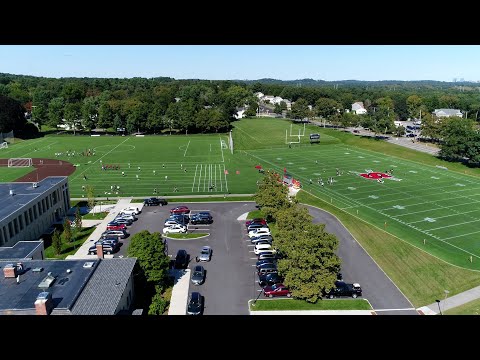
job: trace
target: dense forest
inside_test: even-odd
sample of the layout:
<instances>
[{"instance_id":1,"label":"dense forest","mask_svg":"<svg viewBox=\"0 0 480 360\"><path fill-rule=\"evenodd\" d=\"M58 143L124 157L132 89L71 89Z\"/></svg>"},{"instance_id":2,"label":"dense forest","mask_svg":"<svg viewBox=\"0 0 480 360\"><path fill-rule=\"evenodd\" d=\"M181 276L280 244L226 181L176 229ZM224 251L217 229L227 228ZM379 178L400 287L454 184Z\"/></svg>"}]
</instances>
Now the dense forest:
<instances>
[{"instance_id":1,"label":"dense forest","mask_svg":"<svg viewBox=\"0 0 480 360\"><path fill-rule=\"evenodd\" d=\"M331 82L309 79L286 81L267 79L255 81L240 81L178 80L166 77L150 78L51 78L6 74L0 74L0 116L0 131L20 130L25 128L25 121L20 113L22 109L40 129L44 125L55 127L65 123L69 128L89 131L96 128L109 129L125 129L127 133L141 132L156 133L166 129L188 133L221 132L229 130L239 107L247 107L247 115L255 115L260 104L255 92L281 97L292 101L293 105L286 115L294 119L319 118L340 126L365 126L379 133L391 133L400 131L394 125L394 121L415 118L422 118L422 133L434 140L449 144L450 131L455 131L456 139L467 137L472 144L477 144L477 122L480 109L480 83L450 83L434 81L385 81L371 82L350 80ZM432 111L439 108L450 108L459 109L465 114L464 121L457 121L467 133L460 133L450 122L432 118ZM477 159L476 150L470 155L472 145L458 145L455 140L451 148L464 150L443 151L444 157L454 159ZM356 101L362 101L367 111L366 115L356 116L346 110ZM285 103L277 104L262 104L279 114L287 108Z\"/></svg>"}]
</instances>

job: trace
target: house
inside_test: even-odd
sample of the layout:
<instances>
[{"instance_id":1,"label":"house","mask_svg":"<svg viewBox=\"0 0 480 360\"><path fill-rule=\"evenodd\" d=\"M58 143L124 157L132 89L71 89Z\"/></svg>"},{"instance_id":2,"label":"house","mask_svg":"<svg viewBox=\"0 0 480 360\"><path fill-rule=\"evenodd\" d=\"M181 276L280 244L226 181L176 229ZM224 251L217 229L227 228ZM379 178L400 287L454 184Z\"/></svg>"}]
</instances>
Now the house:
<instances>
[{"instance_id":1,"label":"house","mask_svg":"<svg viewBox=\"0 0 480 360\"><path fill-rule=\"evenodd\" d=\"M241 107L243 108L239 108L235 109L237 110L236 114L234 114L234 116L236 119L240 119L244 117L244 114L246 110L246 107Z\"/></svg>"},{"instance_id":2,"label":"house","mask_svg":"<svg viewBox=\"0 0 480 360\"><path fill-rule=\"evenodd\" d=\"M265 95L261 92L257 92L253 94L255 95L253 96L256 96L260 101Z\"/></svg>"},{"instance_id":3,"label":"house","mask_svg":"<svg viewBox=\"0 0 480 360\"><path fill-rule=\"evenodd\" d=\"M435 109L433 113L432 114L437 117L439 118L454 117L463 117L463 116L462 112L458 109Z\"/></svg>"},{"instance_id":4,"label":"house","mask_svg":"<svg viewBox=\"0 0 480 360\"><path fill-rule=\"evenodd\" d=\"M271 95L267 95L265 96L261 99L265 102L267 102L267 101L271 103L272 103L272 102L275 97Z\"/></svg>"},{"instance_id":5,"label":"house","mask_svg":"<svg viewBox=\"0 0 480 360\"><path fill-rule=\"evenodd\" d=\"M0 274L0 315L113 315L127 313L132 309L134 297L133 270L137 258L111 258L113 259L77 260L44 260L0 261L0 266L3 270Z\"/></svg>"},{"instance_id":6,"label":"house","mask_svg":"<svg viewBox=\"0 0 480 360\"><path fill-rule=\"evenodd\" d=\"M352 104L352 112L353 112L358 115L362 115L367 113L367 111L364 107L363 102L356 102Z\"/></svg>"}]
</instances>

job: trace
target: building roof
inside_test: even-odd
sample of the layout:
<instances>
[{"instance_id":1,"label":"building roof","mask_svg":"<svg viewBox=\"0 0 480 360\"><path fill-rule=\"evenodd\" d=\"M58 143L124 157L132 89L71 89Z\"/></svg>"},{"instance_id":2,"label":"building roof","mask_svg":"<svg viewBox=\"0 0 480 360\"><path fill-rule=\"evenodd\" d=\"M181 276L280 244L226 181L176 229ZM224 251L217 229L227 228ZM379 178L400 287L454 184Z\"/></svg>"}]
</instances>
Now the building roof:
<instances>
[{"instance_id":1,"label":"building roof","mask_svg":"<svg viewBox=\"0 0 480 360\"><path fill-rule=\"evenodd\" d=\"M68 314L86 284L98 265L100 260L89 261L94 265L88 268L84 267L86 260L28 260L22 262L26 271L20 277L20 283L17 284L16 278L5 278L3 274L3 268L13 261L4 261L0 262L1 271L0 276L0 314L13 314L20 312L27 314L35 314L35 301L39 293L46 291L51 293L53 301L54 307L52 314ZM48 289L44 289L37 287L50 271L55 280ZM33 270L42 268L44 269L39 272ZM68 268L71 272L67 273Z\"/></svg>"},{"instance_id":2,"label":"building roof","mask_svg":"<svg viewBox=\"0 0 480 360\"><path fill-rule=\"evenodd\" d=\"M461 112L459 109L448 109L442 108L444 109L435 109L434 113L436 114L441 113L445 114L447 116L456 116L462 113Z\"/></svg>"},{"instance_id":3,"label":"building roof","mask_svg":"<svg viewBox=\"0 0 480 360\"><path fill-rule=\"evenodd\" d=\"M352 104L352 111L361 110L359 109L364 109L364 107L363 102L356 102Z\"/></svg>"},{"instance_id":4,"label":"building roof","mask_svg":"<svg viewBox=\"0 0 480 360\"><path fill-rule=\"evenodd\" d=\"M42 246L43 241L20 241L16 243L11 247L0 247L0 261L5 260L19 260L31 258L33 256L31 255L38 247Z\"/></svg>"},{"instance_id":5,"label":"building roof","mask_svg":"<svg viewBox=\"0 0 480 360\"><path fill-rule=\"evenodd\" d=\"M33 187L34 182L22 182L0 183L0 205L0 223L11 214L17 211L43 195L46 192L67 178L64 176L55 176L51 177L48 177L38 182L36 188ZM10 190L13 190L15 195L10 195Z\"/></svg>"},{"instance_id":6,"label":"building roof","mask_svg":"<svg viewBox=\"0 0 480 360\"><path fill-rule=\"evenodd\" d=\"M134 267L137 258L114 258L101 261L76 302L72 311L73 315L114 315Z\"/></svg>"}]
</instances>

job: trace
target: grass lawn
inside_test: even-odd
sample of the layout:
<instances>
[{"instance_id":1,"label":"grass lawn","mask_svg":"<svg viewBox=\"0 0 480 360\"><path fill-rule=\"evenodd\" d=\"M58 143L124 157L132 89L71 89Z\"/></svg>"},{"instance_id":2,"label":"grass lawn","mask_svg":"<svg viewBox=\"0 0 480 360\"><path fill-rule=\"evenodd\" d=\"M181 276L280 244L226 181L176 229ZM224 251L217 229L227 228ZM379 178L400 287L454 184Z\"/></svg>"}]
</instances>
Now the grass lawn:
<instances>
[{"instance_id":1,"label":"grass lawn","mask_svg":"<svg viewBox=\"0 0 480 360\"><path fill-rule=\"evenodd\" d=\"M102 220L110 213L106 212L100 212L98 213L89 213L83 216L82 215L82 219L87 220Z\"/></svg>"},{"instance_id":2,"label":"grass lawn","mask_svg":"<svg viewBox=\"0 0 480 360\"><path fill-rule=\"evenodd\" d=\"M462 305L443 312L443 314L448 315L480 315L480 298Z\"/></svg>"},{"instance_id":3,"label":"grass lawn","mask_svg":"<svg viewBox=\"0 0 480 360\"><path fill-rule=\"evenodd\" d=\"M62 250L60 255L55 255L54 250L52 246L45 248L45 258L58 259L65 259L69 255L73 255L95 229L95 227L91 227L87 228L82 228L79 234L75 237L75 241L68 243L62 243Z\"/></svg>"},{"instance_id":4,"label":"grass lawn","mask_svg":"<svg viewBox=\"0 0 480 360\"><path fill-rule=\"evenodd\" d=\"M432 303L448 289L451 296L476 286L480 285L480 272L463 269L440 260L396 237L344 211L340 210L334 206L301 190L297 195L297 199L302 203L313 205L330 212L336 216L346 227L413 304L418 307Z\"/></svg>"},{"instance_id":5,"label":"grass lawn","mask_svg":"<svg viewBox=\"0 0 480 360\"><path fill-rule=\"evenodd\" d=\"M240 196L238 197L217 197L195 198L187 198L189 197L181 198L177 198L167 199L169 203L175 203L196 202L208 202L229 201L254 201L253 196Z\"/></svg>"},{"instance_id":6,"label":"grass lawn","mask_svg":"<svg viewBox=\"0 0 480 360\"><path fill-rule=\"evenodd\" d=\"M193 239L201 237L207 236L210 234L204 233L190 233L186 234L168 234L164 235L165 237L177 239Z\"/></svg>"},{"instance_id":7,"label":"grass lawn","mask_svg":"<svg viewBox=\"0 0 480 360\"><path fill-rule=\"evenodd\" d=\"M257 300L257 301L254 307L252 303L249 310L254 311L264 311L287 310L370 310L372 309L369 303L363 299L358 299L344 300L340 299L326 300L320 300L313 304L303 300L289 299L275 299L273 300Z\"/></svg>"}]
</instances>

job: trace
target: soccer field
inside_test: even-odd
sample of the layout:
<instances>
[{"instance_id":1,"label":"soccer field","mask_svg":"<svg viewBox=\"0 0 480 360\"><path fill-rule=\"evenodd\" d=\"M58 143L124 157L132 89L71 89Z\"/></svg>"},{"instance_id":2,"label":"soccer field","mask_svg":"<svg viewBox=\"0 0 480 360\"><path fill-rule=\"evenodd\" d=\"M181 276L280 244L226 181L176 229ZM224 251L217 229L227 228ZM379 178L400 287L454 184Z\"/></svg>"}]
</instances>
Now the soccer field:
<instances>
[{"instance_id":1,"label":"soccer field","mask_svg":"<svg viewBox=\"0 0 480 360\"><path fill-rule=\"evenodd\" d=\"M24 157L57 159L68 161L76 165L76 170L69 178L71 197L87 196L82 186L90 185L94 187L96 196L148 196L204 194L254 193L256 189L256 180L262 176L242 157L234 161L229 149L222 149L221 140L228 144L228 135L217 135L169 136L122 137L118 136L103 136L99 137L81 136L51 136L22 142L11 146L0 153L1 158ZM5 181L12 181L32 170L5 168L0 168L0 177ZM88 150L95 155L89 156L80 155Z\"/></svg>"},{"instance_id":2,"label":"soccer field","mask_svg":"<svg viewBox=\"0 0 480 360\"><path fill-rule=\"evenodd\" d=\"M273 168L281 173L285 167L289 173L302 182L303 189L343 210L361 218L451 263L468 268L480 269L480 179L453 172L442 168L425 165L366 150L343 145L333 145L321 147L245 151L246 156L264 166ZM378 182L377 178L392 169L391 177L385 177ZM329 185L326 180L333 176L334 183ZM324 187L317 182L320 178L324 181ZM338 167L340 175L336 176ZM371 178L367 176L372 171Z\"/></svg>"}]
</instances>

